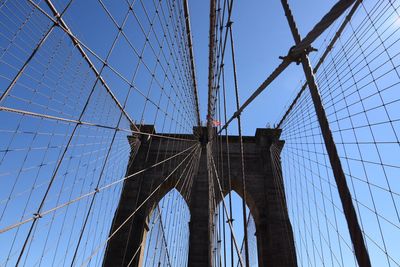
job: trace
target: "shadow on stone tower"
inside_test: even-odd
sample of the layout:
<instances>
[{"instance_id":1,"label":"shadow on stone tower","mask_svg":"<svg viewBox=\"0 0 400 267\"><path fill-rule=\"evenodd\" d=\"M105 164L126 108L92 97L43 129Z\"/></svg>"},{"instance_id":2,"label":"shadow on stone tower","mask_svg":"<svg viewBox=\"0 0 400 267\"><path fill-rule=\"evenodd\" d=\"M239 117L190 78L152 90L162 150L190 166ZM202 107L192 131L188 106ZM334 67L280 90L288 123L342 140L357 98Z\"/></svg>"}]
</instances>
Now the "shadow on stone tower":
<instances>
[{"instance_id":1,"label":"shadow on stone tower","mask_svg":"<svg viewBox=\"0 0 400 267\"><path fill-rule=\"evenodd\" d=\"M144 169L148 170L137 175L132 179L125 179L118 207L115 213L110 232L114 232L133 212L135 214L130 219L110 240L107 246L102 266L127 266L132 259L130 266L142 266L143 262L146 235L149 230L148 223L151 211L164 195L175 187L178 191L182 190L182 182L178 179L183 170L179 169L165 182L165 177L177 166L170 161L155 167L150 167L161 160L160 155L171 156L193 145L193 141L182 148L177 140L162 142L163 138L153 137L146 135L128 136L131 147L131 156L129 165L127 169L127 177ZM257 250L259 266L280 267L293 267L297 265L292 228L288 215L284 193L284 187L281 174L280 162L273 162L271 150L272 146L280 151L283 147L284 141L279 140L281 131L276 129L257 129L255 136L243 136L245 169L246 175L246 200L254 219L256 228ZM200 155L196 163L197 170L193 180L190 197L186 197L182 194L189 207L191 218L189 225L189 245L188 266L198 267L212 266L212 240L213 208L210 199L209 181L207 166L207 146L206 129L196 127L194 130L195 136L199 136L198 149ZM229 136L229 145L231 184L232 189L243 197L243 190L241 184L240 150L239 137L235 136ZM228 177L221 177L224 197L228 192ZM154 126L146 125L141 128L141 132L155 133ZM190 135L179 135L180 138L194 138ZM227 156L227 147L223 146L222 153ZM224 164L224 173L227 173L228 165ZM223 199L217 197L217 202ZM149 194L157 189L153 195Z\"/></svg>"}]
</instances>

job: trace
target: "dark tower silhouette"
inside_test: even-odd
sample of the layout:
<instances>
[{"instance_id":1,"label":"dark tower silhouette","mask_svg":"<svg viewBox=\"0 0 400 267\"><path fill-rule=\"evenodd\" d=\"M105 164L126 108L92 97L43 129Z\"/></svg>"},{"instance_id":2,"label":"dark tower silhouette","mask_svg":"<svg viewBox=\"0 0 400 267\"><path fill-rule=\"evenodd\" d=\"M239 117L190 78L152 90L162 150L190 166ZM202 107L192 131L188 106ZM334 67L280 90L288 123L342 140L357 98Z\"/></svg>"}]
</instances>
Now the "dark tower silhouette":
<instances>
[{"instance_id":1,"label":"dark tower silhouette","mask_svg":"<svg viewBox=\"0 0 400 267\"><path fill-rule=\"evenodd\" d=\"M279 139L280 130L272 129L257 129L255 137L243 137L247 187L246 192L247 204L254 217L256 231L259 266L271 266L290 267L297 266L292 229L289 219L285 200L283 182L276 173L280 168L280 164L272 164L271 146L281 149L285 143ZM149 216L153 208L164 195L174 187L180 192L182 186L176 183L181 171L176 172L168 183L164 183L150 199L141 207L137 204L143 202L156 187L160 185L165 174L170 173L170 167L175 165L164 164L142 173L134 179L127 179L124 184L121 196L111 229L112 232L137 209L138 209L127 224L113 237L108 244L103 264L105 266L126 266L133 257L134 259L130 266L141 266L143 258ZM197 174L194 178L190 199L185 198L191 214L189 244L188 266L211 266L213 210L209 194L209 181L207 167L207 139L204 135L206 128L196 128L193 130L200 134L201 154L197 167ZM155 163L160 150L171 155L178 152L177 142L162 143L155 138L149 138L145 136L129 136L132 145L131 162L127 170L128 176ZM232 189L243 197L243 191L241 187L240 153L239 140L238 136L229 136L229 144L231 167L231 181ZM223 194L227 195L228 181L227 177L222 177ZM154 133L154 127L146 126L141 130ZM227 170L226 163L223 168Z\"/></svg>"}]
</instances>

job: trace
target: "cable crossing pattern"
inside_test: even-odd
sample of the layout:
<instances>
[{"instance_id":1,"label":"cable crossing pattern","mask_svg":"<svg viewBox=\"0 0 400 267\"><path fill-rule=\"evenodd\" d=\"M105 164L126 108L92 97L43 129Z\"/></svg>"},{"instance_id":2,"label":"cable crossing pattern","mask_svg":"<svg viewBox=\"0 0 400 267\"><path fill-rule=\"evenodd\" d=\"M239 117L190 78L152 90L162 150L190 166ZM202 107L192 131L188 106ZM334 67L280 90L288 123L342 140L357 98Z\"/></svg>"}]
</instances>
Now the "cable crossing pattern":
<instances>
[{"instance_id":1,"label":"cable crossing pattern","mask_svg":"<svg viewBox=\"0 0 400 267\"><path fill-rule=\"evenodd\" d=\"M264 266L268 251L280 250L279 246L265 241L266 232L272 238L277 234L265 225L280 226L279 240L293 245L293 250L285 251L285 266L400 266L398 246L400 239L400 140L400 52L400 3L396 0L338 0L304 38L300 34L288 0L281 0L282 12L293 40L281 62L246 99L241 97L242 86L235 45L235 0L210 0L207 100L205 125L202 125L198 85L188 0L182 0L100 0L84 1L68 0L0 0L0 245L0 266L189 266L205 261L210 266ZM285 71L293 63L297 64L305 80L288 106L271 129L257 129L255 138L241 134L246 125L241 116ZM257 189L257 198L277 206L266 211L258 211L254 195L254 178L251 146L262 152L263 169L270 182ZM205 242L204 251L192 251L195 243ZM276 221L265 221L265 213L273 214ZM194 216L207 214L204 220ZM269 143L262 147L259 140ZM193 237L195 230L202 235ZM207 196L204 202L199 193Z\"/></svg>"},{"instance_id":2,"label":"cable crossing pattern","mask_svg":"<svg viewBox=\"0 0 400 267\"><path fill-rule=\"evenodd\" d=\"M200 122L193 54L191 43L189 17L186 1L122 1L117 6L109 1L5 1L0 2L1 44L1 152L1 248L0 265L55 266L98 266L102 264L107 243L117 231L110 232L114 212L117 206L121 190L126 181L140 179L141 174L166 165L171 166L171 173L165 173L165 182L181 166L185 166L189 174L193 171L197 151L194 137L176 138L175 134L192 133L192 126L198 126ZM182 199L172 192L159 203L152 217L146 252L154 261L154 265L165 261L167 254L170 267L184 265L187 248L187 223L190 216L185 214ZM156 140L160 146L174 146L176 153L171 155L159 150L157 160L128 175L129 164L139 148L138 138ZM144 130L148 123L157 127L157 131L172 134L168 136ZM190 192L190 177L185 175L185 193ZM102 27L101 40L91 29ZM139 211L146 201L136 204ZM96 17L85 15L95 11ZM157 241L161 232L163 241ZM155 241L157 249L151 248Z\"/></svg>"}]
</instances>

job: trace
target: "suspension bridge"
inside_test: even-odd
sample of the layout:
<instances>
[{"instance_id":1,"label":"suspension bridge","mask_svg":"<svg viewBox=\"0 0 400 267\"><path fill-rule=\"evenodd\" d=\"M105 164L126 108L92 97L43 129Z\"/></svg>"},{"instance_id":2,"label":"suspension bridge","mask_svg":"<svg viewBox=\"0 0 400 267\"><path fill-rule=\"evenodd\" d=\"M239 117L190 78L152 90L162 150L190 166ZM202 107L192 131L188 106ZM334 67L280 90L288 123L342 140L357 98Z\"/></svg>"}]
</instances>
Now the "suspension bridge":
<instances>
[{"instance_id":1,"label":"suspension bridge","mask_svg":"<svg viewBox=\"0 0 400 267\"><path fill-rule=\"evenodd\" d=\"M290 30L293 41L287 45L287 55L276 55L281 61L246 98L240 98L240 73L237 69L235 53L235 26L232 13L236 6L234 0L209 0L209 15L208 78L208 88L199 88L188 0L16 0L0 0L0 266L283 266L400 266L400 217L398 209L400 202L400 73L400 3L395 0L337 0L305 36L301 36L289 0L278 1L287 21L278 27ZM296 93L277 121L269 122L273 127L254 129L253 136L243 135L243 114L254 108L254 101L267 94L278 77L285 77L288 67L294 65L301 70L305 82L296 88ZM207 104L199 102L199 92L207 91ZM202 122L201 103L207 111Z\"/></svg>"}]
</instances>

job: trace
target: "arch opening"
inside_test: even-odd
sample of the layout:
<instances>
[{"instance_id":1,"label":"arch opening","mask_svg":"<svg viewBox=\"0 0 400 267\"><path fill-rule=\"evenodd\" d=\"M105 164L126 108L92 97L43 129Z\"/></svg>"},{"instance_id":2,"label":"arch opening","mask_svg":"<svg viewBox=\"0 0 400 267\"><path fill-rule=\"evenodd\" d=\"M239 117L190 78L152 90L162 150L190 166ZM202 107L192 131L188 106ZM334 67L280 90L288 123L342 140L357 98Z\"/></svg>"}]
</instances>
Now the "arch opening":
<instances>
[{"instance_id":1,"label":"arch opening","mask_svg":"<svg viewBox=\"0 0 400 267\"><path fill-rule=\"evenodd\" d=\"M144 240L141 258L141 266L187 266L189 242L189 230L190 212L186 201L177 189L173 188L158 201L154 206L147 219L147 228L144 234L143 240Z\"/></svg>"},{"instance_id":2,"label":"arch opening","mask_svg":"<svg viewBox=\"0 0 400 267\"><path fill-rule=\"evenodd\" d=\"M240 254L243 264L245 264L246 256L244 241L244 225L242 205L242 197L236 191L232 190L231 193L231 202L229 199L229 194L227 193L224 198L224 202L220 201L217 206L214 218L214 235L213 242L214 246L213 253L213 264L216 266L226 266L241 266L240 263L238 254ZM255 209L246 203L246 229L248 241L249 255L249 262L251 267L255 267L258 266L258 253L257 244L256 227L253 212L256 212ZM233 237L229 224L231 221L234 235ZM230 219L232 209L232 221ZM223 207L225 202L226 209ZM247 198L247 202L249 203L249 198Z\"/></svg>"}]
</instances>

